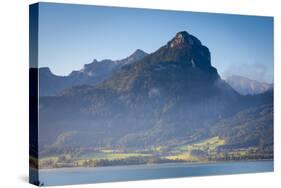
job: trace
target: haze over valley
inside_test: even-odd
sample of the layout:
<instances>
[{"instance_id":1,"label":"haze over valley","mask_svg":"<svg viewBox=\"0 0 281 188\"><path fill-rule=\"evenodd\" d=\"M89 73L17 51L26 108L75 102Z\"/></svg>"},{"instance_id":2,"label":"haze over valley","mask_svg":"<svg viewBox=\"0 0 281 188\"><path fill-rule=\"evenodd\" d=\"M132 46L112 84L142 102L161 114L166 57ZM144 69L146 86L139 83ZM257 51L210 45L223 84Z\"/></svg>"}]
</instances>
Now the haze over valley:
<instances>
[{"instance_id":1,"label":"haze over valley","mask_svg":"<svg viewBox=\"0 0 281 188\"><path fill-rule=\"evenodd\" d=\"M107 59L86 64L80 70L71 72L68 76L62 76L54 75L48 67L39 68L39 137L39 166L43 168L103 166L176 162L202 162L217 161L273 159L273 84L261 82L237 75L232 76L223 80L211 61L211 51L197 37L185 31L181 31L157 50L149 54L139 49L124 59L118 60Z\"/></svg>"}]
</instances>

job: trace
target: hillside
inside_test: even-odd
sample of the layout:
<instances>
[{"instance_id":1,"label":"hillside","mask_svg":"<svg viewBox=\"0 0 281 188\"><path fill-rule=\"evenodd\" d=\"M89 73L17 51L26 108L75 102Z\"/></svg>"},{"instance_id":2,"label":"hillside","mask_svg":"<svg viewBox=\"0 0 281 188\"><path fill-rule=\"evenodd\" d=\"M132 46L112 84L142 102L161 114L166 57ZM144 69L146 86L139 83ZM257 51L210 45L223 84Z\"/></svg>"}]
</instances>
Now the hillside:
<instances>
[{"instance_id":1,"label":"hillside","mask_svg":"<svg viewBox=\"0 0 281 188\"><path fill-rule=\"evenodd\" d=\"M152 155L157 162L173 160L192 159L196 160L223 159L221 151L233 152L238 150L255 148L260 157L264 151L271 154L273 145L273 117L272 113L273 105L273 91L251 96L242 96L220 78L216 68L211 65L211 54L208 48L201 43L201 41L194 36L184 31L176 34L176 36L157 50L134 63L126 64L103 81L95 85L81 85L63 90L60 95L49 97L40 97L40 105L39 110L40 118L39 143L41 156L72 154L77 157L87 153L103 153L103 150L109 150L113 153L126 154L134 153L149 154L149 156L137 156L139 161L147 161ZM219 145L210 151L199 146L195 149L189 145L199 143L205 140L204 145L208 145L207 140L217 137ZM194 149L186 151L172 148L182 148L184 145ZM181 157L177 159L175 155L194 156L189 158Z\"/></svg>"}]
</instances>

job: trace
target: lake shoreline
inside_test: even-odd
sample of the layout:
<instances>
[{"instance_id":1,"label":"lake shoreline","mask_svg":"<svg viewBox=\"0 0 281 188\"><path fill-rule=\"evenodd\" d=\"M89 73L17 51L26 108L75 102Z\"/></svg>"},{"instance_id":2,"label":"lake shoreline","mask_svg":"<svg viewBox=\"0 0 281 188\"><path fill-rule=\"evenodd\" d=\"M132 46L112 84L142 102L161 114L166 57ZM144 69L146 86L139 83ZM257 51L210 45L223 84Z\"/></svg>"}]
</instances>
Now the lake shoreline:
<instances>
[{"instance_id":1,"label":"lake shoreline","mask_svg":"<svg viewBox=\"0 0 281 188\"><path fill-rule=\"evenodd\" d=\"M260 159L258 160L240 160L242 161L235 160L219 161L215 161L197 162L176 162L164 163L146 164L142 164L124 165L117 165L107 166L89 167L84 167L78 166L80 167L70 167L52 168L40 168L38 169L32 168L30 169L41 171L56 171L73 170L90 169L106 169L119 168L123 168L145 167L164 167L166 166L178 164L194 166L199 165L213 164L228 163L233 163L238 162L236 163L251 162L259 162L272 161L274 164L274 159Z\"/></svg>"},{"instance_id":2,"label":"lake shoreline","mask_svg":"<svg viewBox=\"0 0 281 188\"><path fill-rule=\"evenodd\" d=\"M131 181L146 180L158 179L181 178L188 177L211 176L258 173L267 173L274 172L274 164L273 160L261 160L259 161L248 161L224 162L202 163L191 164L189 163L174 163L155 165L137 165L121 166L90 168L74 168L52 169L39 170L39 179L45 186L62 185L98 183Z\"/></svg>"}]
</instances>

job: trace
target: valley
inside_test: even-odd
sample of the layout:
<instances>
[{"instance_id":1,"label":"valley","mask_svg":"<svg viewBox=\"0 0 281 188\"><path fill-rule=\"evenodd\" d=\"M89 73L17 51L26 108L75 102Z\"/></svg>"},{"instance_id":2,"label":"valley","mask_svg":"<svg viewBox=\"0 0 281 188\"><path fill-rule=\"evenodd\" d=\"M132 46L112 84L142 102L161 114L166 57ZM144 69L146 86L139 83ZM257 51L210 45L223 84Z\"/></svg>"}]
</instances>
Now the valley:
<instances>
[{"instance_id":1,"label":"valley","mask_svg":"<svg viewBox=\"0 0 281 188\"><path fill-rule=\"evenodd\" d=\"M41 77L41 84L48 84L48 90L42 92L39 105L39 143L30 143L34 145L39 144L39 149L31 159L31 164L38 168L89 167L146 164L173 163L177 162L194 163L226 161L255 160L273 159L273 88L269 87L260 93L249 95L242 95L221 78L216 68L211 65L211 54L208 48L202 44L200 40L185 31L178 33L164 45L149 55L139 49L129 57L119 61L94 61L90 64L86 64L80 71L75 71L67 77L56 77L47 70L41 69L45 75ZM40 159L35 159L37 154Z\"/></svg>"},{"instance_id":2,"label":"valley","mask_svg":"<svg viewBox=\"0 0 281 188\"><path fill-rule=\"evenodd\" d=\"M257 148L253 147L243 149L221 150L220 146L224 146L225 140L221 139L218 136L196 143L169 148L164 146L160 146L144 150L132 150L112 149L104 148L83 154L71 153L55 156L44 157L39 160L39 169L52 168L79 167L94 167L105 166L149 164L168 163L177 163L181 162L190 163L204 163L208 162L231 161L236 161L267 160L272 159L272 152L265 153Z\"/></svg>"}]
</instances>

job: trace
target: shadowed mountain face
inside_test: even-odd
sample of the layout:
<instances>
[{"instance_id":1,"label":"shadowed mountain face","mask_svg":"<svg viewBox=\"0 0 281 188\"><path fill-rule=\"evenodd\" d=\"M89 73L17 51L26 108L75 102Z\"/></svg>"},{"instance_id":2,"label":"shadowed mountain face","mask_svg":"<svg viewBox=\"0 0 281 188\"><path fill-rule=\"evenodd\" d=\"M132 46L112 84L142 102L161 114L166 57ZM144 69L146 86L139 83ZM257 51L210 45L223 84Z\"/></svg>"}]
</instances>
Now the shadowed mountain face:
<instances>
[{"instance_id":1,"label":"shadowed mountain face","mask_svg":"<svg viewBox=\"0 0 281 188\"><path fill-rule=\"evenodd\" d=\"M155 52L147 56L139 62L125 67L111 78L100 85L100 87L106 87L113 88L119 91L128 91L131 89L136 88L145 90L155 87L163 87L169 85L169 87L177 87L178 84L183 84L191 88L188 84L209 84L220 80L217 70L211 66L210 59L210 53L207 47L203 46L199 40L186 32L179 32L175 37L164 46L159 49Z\"/></svg>"},{"instance_id":2,"label":"shadowed mountain face","mask_svg":"<svg viewBox=\"0 0 281 188\"><path fill-rule=\"evenodd\" d=\"M39 69L40 84L39 85L40 96L53 96L58 94L65 89L75 86L86 84L90 85L94 85L102 81L111 75L115 71L119 70L123 65L127 65L136 62L146 56L148 54L138 49L133 54L128 57L121 60L117 60L115 61L107 59L106 60L98 61L95 58L92 63L83 65L85 66L79 71L73 71L67 76L58 76L53 74L48 67Z\"/></svg>"},{"instance_id":3,"label":"shadowed mountain face","mask_svg":"<svg viewBox=\"0 0 281 188\"><path fill-rule=\"evenodd\" d=\"M233 88L238 92L243 95L248 95L248 94L252 95L262 93L267 91L273 88L273 85L271 84L259 82L255 80L252 80L248 78L241 76L235 75L231 75L233 76L227 77L225 81Z\"/></svg>"},{"instance_id":4,"label":"shadowed mountain face","mask_svg":"<svg viewBox=\"0 0 281 188\"><path fill-rule=\"evenodd\" d=\"M236 114L249 108L253 109L250 113L245 112L243 118L247 120L247 115L255 113L255 109L262 105L272 104L272 92L253 96L242 96L234 90L224 81L219 76L216 69L211 65L209 49L205 46L195 37L185 32L178 32L176 36L156 51L132 63L126 63L101 82L95 85L82 85L64 90L58 97L40 97L40 137L41 153L59 152L63 148L93 147L144 148L161 145L172 146L190 143L221 134L231 140L230 144L243 145L244 139L233 141L234 136L221 133L219 128L213 130L213 126L218 127L223 125L223 119L236 118ZM251 139L256 139L255 135L250 134L254 124L245 127L245 133L249 134L247 143L260 143L259 141L251 142ZM266 118L265 122L272 122L272 116L269 111L265 110Z\"/></svg>"}]
</instances>

